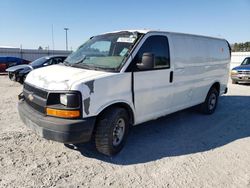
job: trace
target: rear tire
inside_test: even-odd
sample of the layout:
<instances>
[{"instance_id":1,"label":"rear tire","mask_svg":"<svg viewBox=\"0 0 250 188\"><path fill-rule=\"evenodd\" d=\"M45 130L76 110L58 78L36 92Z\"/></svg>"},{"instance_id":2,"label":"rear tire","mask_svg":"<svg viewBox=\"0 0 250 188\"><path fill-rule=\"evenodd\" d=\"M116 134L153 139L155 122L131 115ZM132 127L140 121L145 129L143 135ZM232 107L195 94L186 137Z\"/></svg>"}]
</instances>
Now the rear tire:
<instances>
[{"instance_id":1,"label":"rear tire","mask_svg":"<svg viewBox=\"0 0 250 188\"><path fill-rule=\"evenodd\" d=\"M216 109L217 106L219 93L218 92L213 86L209 91L206 97L206 98L205 102L200 105L200 111L205 114L213 114Z\"/></svg>"},{"instance_id":2,"label":"rear tire","mask_svg":"<svg viewBox=\"0 0 250 188\"><path fill-rule=\"evenodd\" d=\"M97 122L97 125L95 135L95 143L96 147L99 152L104 154L110 156L114 155L120 152L124 145L129 131L129 118L128 114L125 109L121 108L111 108L102 114Z\"/></svg>"}]
</instances>

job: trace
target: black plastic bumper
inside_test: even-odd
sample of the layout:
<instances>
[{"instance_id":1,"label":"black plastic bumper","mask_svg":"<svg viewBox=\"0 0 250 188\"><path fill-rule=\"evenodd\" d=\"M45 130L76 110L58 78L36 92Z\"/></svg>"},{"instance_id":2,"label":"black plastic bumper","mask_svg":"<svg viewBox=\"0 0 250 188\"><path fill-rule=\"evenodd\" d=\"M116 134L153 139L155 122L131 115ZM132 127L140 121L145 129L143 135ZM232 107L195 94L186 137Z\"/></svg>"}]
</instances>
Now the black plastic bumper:
<instances>
[{"instance_id":1,"label":"black plastic bumper","mask_svg":"<svg viewBox=\"0 0 250 188\"><path fill-rule=\"evenodd\" d=\"M22 120L26 126L30 128L35 132L42 137L46 139L64 143L79 143L86 142L90 140L93 132L96 118L92 117L83 119L64 119L46 116L39 113L34 110L29 106L28 106L26 102L21 99L18 104L18 108L19 114Z\"/></svg>"}]
</instances>

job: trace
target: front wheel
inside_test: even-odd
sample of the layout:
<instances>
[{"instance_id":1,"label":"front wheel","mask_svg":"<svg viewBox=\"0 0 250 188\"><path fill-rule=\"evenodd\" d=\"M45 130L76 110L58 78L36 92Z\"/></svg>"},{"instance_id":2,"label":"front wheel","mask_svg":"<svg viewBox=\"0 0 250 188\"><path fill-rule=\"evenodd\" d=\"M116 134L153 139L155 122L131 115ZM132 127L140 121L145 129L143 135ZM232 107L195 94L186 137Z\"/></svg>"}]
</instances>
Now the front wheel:
<instances>
[{"instance_id":1,"label":"front wheel","mask_svg":"<svg viewBox=\"0 0 250 188\"><path fill-rule=\"evenodd\" d=\"M25 80L27 75L22 75L24 76L20 77L19 82L21 84L23 84Z\"/></svg>"},{"instance_id":2,"label":"front wheel","mask_svg":"<svg viewBox=\"0 0 250 188\"><path fill-rule=\"evenodd\" d=\"M129 119L128 114L125 109L121 108L112 108L103 113L100 118L97 122L96 132L95 133L95 142L97 150L102 153L106 155L111 156L116 154L121 151L125 143L128 134L129 128Z\"/></svg>"},{"instance_id":3,"label":"front wheel","mask_svg":"<svg viewBox=\"0 0 250 188\"><path fill-rule=\"evenodd\" d=\"M12 81L16 81L16 77L15 73L12 72L8 72L9 79Z\"/></svg>"},{"instance_id":4,"label":"front wheel","mask_svg":"<svg viewBox=\"0 0 250 188\"><path fill-rule=\"evenodd\" d=\"M200 105L200 111L205 114L210 114L214 113L214 110L215 112L217 106L219 93L218 92L213 86L209 91L206 97L206 98L205 102Z\"/></svg>"}]
</instances>

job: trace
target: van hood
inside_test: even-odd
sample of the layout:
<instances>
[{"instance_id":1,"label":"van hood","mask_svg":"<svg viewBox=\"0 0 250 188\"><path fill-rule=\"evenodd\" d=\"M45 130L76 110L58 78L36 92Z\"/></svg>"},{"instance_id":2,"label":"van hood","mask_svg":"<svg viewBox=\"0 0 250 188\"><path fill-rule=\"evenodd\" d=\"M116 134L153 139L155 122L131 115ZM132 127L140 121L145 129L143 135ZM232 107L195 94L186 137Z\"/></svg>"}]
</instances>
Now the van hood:
<instances>
[{"instance_id":1,"label":"van hood","mask_svg":"<svg viewBox=\"0 0 250 188\"><path fill-rule=\"evenodd\" d=\"M115 73L106 72L102 71L90 70L72 67L67 66L60 64L62 65L54 65L37 69L36 69L28 74L26 78L25 83L27 83L35 86L41 88L48 90L70 90L70 89L74 83L80 81L84 83L85 82L96 79L100 77L107 76Z\"/></svg>"}]
</instances>

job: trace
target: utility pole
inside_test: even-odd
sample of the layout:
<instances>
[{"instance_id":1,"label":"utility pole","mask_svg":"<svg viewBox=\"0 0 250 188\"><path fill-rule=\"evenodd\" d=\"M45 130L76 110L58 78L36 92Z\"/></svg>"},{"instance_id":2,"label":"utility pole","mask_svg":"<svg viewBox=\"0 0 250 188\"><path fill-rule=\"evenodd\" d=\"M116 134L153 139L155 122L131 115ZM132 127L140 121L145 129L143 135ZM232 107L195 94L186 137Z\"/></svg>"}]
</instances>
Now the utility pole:
<instances>
[{"instance_id":1,"label":"utility pole","mask_svg":"<svg viewBox=\"0 0 250 188\"><path fill-rule=\"evenodd\" d=\"M52 34L51 32L52 36L52 48L54 54L54 45L55 47L54 42L54 34L53 23L52 25L52 32L51 30Z\"/></svg>"},{"instance_id":2,"label":"utility pole","mask_svg":"<svg viewBox=\"0 0 250 188\"><path fill-rule=\"evenodd\" d=\"M68 51L68 40L67 31L70 29L68 28L64 28L64 29L66 33L66 51Z\"/></svg>"},{"instance_id":3,"label":"utility pole","mask_svg":"<svg viewBox=\"0 0 250 188\"><path fill-rule=\"evenodd\" d=\"M22 60L23 56L22 44L20 46L20 57Z\"/></svg>"}]
</instances>

